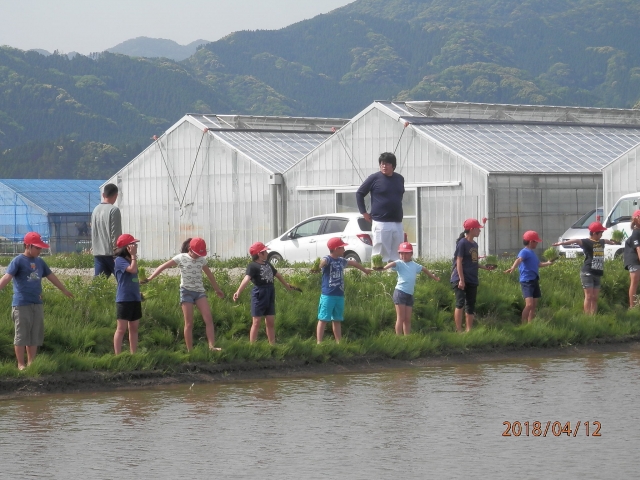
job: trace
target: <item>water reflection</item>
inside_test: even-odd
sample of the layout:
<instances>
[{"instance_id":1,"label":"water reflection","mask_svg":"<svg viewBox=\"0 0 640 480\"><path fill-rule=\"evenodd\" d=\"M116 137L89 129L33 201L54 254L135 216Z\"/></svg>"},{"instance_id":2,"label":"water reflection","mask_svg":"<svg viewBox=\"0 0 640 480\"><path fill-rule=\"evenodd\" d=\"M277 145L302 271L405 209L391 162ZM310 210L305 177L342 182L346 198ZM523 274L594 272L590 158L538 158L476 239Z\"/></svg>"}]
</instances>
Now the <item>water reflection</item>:
<instances>
[{"instance_id":1,"label":"water reflection","mask_svg":"<svg viewBox=\"0 0 640 480\"><path fill-rule=\"evenodd\" d=\"M174 386L170 388L91 394L57 395L0 402L0 470L3 477L30 475L47 478L172 478L187 476L194 478L373 478L508 478L515 477L618 478L635 473L633 449L640 439L635 426L640 419L636 404L640 389L640 351L560 357L383 371L378 373L333 375L304 378ZM602 437L502 436L505 422L579 421L601 421Z\"/></svg>"}]
</instances>

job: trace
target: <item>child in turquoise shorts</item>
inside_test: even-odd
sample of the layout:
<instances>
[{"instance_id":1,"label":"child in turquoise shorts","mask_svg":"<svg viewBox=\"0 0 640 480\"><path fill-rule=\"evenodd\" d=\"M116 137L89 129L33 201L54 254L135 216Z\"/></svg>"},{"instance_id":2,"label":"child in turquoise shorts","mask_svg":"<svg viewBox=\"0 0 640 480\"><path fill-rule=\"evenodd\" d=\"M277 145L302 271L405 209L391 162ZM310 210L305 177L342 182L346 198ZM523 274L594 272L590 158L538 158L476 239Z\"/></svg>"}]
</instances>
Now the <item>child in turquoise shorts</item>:
<instances>
[{"instance_id":1,"label":"child in turquoise shorts","mask_svg":"<svg viewBox=\"0 0 640 480\"><path fill-rule=\"evenodd\" d=\"M335 340L339 344L341 337L341 323L344 318L344 269L348 266L352 266L362 271L366 274L372 273L370 269L364 267L356 261L343 258L346 244L338 237L334 237L328 240L327 244L330 254L322 259L320 265L322 272L322 293L320 299L318 310L317 339L318 344L322 342L324 332L327 322L331 321Z\"/></svg>"},{"instance_id":2,"label":"child in turquoise shorts","mask_svg":"<svg viewBox=\"0 0 640 480\"><path fill-rule=\"evenodd\" d=\"M435 281L441 280L426 268L412 260L413 250L411 243L403 242L398 249L400 260L388 263L383 269L390 269L397 272L398 276L398 281L393 294L393 300L395 305L397 317L395 329L397 335L409 335L411 328L411 319L414 302L414 292L417 275L423 272Z\"/></svg>"}]
</instances>

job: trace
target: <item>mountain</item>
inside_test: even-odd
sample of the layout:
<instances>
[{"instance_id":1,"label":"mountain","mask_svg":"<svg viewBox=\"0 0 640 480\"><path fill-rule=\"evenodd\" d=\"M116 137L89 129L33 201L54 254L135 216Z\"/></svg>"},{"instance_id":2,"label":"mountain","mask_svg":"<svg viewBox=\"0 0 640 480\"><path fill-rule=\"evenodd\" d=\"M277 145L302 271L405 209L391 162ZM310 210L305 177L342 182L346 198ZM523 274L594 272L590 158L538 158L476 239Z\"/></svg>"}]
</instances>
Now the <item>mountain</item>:
<instances>
[{"instance_id":1,"label":"mountain","mask_svg":"<svg viewBox=\"0 0 640 480\"><path fill-rule=\"evenodd\" d=\"M474 102L570 105L625 108L640 107L640 3L635 0L357 0L349 5L276 31L240 31L198 48L193 55L181 61L164 58L134 57L110 52L69 58L56 52L49 56L0 46L0 153L0 178L9 168L6 162L20 148L49 157L64 140L78 142L63 148L78 161L103 144L129 155L133 144L148 145L150 137L165 130L186 113L211 113L306 116L351 117L376 99L467 101ZM16 176L25 169L11 167ZM110 159L108 169L120 162ZM93 165L81 171L96 171Z\"/></svg>"},{"instance_id":2,"label":"mountain","mask_svg":"<svg viewBox=\"0 0 640 480\"><path fill-rule=\"evenodd\" d=\"M165 39L160 39L145 37L138 37L134 39L127 40L111 48L107 49L108 52L122 54L130 56L138 57L159 58L157 57L168 58L177 61L183 60L189 57L195 53L198 46L209 43L209 41L200 39L185 45L181 45L174 41Z\"/></svg>"}]
</instances>

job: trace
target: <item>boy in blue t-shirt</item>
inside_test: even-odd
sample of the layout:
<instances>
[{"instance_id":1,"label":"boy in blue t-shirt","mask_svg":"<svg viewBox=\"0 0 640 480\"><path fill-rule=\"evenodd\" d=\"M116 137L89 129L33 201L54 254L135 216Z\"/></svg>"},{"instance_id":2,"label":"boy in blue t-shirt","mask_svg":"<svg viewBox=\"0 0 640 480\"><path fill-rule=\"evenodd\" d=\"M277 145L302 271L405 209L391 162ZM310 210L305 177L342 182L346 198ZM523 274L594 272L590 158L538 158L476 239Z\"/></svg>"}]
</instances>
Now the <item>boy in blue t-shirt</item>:
<instances>
[{"instance_id":1,"label":"boy in blue t-shirt","mask_svg":"<svg viewBox=\"0 0 640 480\"><path fill-rule=\"evenodd\" d=\"M7 268L5 274L0 280L0 291L13 279L12 317L15 325L14 348L19 370L22 370L32 363L37 353L37 348L43 344L44 334L44 320L42 296L42 278L46 278L68 297L74 297L52 272L44 261L39 256L43 248L49 248L49 245L43 242L40 235L35 232L28 232L24 238L24 252L13 259ZM25 348L27 353L27 363L25 366L24 357Z\"/></svg>"},{"instance_id":2,"label":"boy in blue t-shirt","mask_svg":"<svg viewBox=\"0 0 640 480\"><path fill-rule=\"evenodd\" d=\"M507 269L505 273L512 273L518 266L520 274L520 280L522 293L525 300L525 307L522 313L522 323L530 323L535 317L538 300L541 296L541 292L539 284L539 267L545 267L551 265L554 261L540 262L534 251L538 244L542 242L538 235L535 231L526 231L523 236L523 243L525 247L519 253L517 258L511 268Z\"/></svg>"},{"instance_id":3,"label":"boy in blue t-shirt","mask_svg":"<svg viewBox=\"0 0 640 480\"><path fill-rule=\"evenodd\" d=\"M328 240L327 244L330 254L322 259L320 265L322 272L322 293L320 299L318 310L317 343L321 343L327 322L331 321L335 340L339 343L341 336L341 322L343 321L344 309L344 268L347 266L352 266L357 268L367 274L371 273L370 269L364 267L356 261L343 258L346 244L338 237L334 237Z\"/></svg>"},{"instance_id":4,"label":"boy in blue t-shirt","mask_svg":"<svg viewBox=\"0 0 640 480\"><path fill-rule=\"evenodd\" d=\"M395 329L397 335L409 335L411 327L411 318L414 301L414 292L417 275L423 272L435 281L441 280L426 268L412 260L413 250L411 243L405 242L400 244L398 251L400 259L389 263L384 267L385 270L390 268L398 273L398 281L393 296L397 317Z\"/></svg>"}]
</instances>

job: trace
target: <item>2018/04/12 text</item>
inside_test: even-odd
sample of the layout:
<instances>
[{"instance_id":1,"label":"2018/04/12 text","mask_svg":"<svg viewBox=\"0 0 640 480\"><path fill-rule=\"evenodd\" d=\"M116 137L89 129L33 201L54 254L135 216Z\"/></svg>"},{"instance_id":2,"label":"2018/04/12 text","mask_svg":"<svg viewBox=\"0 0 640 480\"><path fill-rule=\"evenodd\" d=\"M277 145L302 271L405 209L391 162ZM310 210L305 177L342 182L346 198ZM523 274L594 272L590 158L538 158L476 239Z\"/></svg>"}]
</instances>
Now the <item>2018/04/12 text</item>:
<instances>
[{"instance_id":1,"label":"2018/04/12 text","mask_svg":"<svg viewBox=\"0 0 640 480\"><path fill-rule=\"evenodd\" d=\"M518 437L522 435L526 436L545 437L550 433L557 437L565 434L570 437L576 437L581 430L585 436L600 437L601 423L597 421L591 422L592 429L590 423L578 421L575 425L575 429L572 429L570 420L563 425L560 421L552 422L548 420L544 426L540 421L531 422L527 421L522 423L518 421L512 422L505 421L503 424L506 428L501 435L508 437L513 436Z\"/></svg>"}]
</instances>

